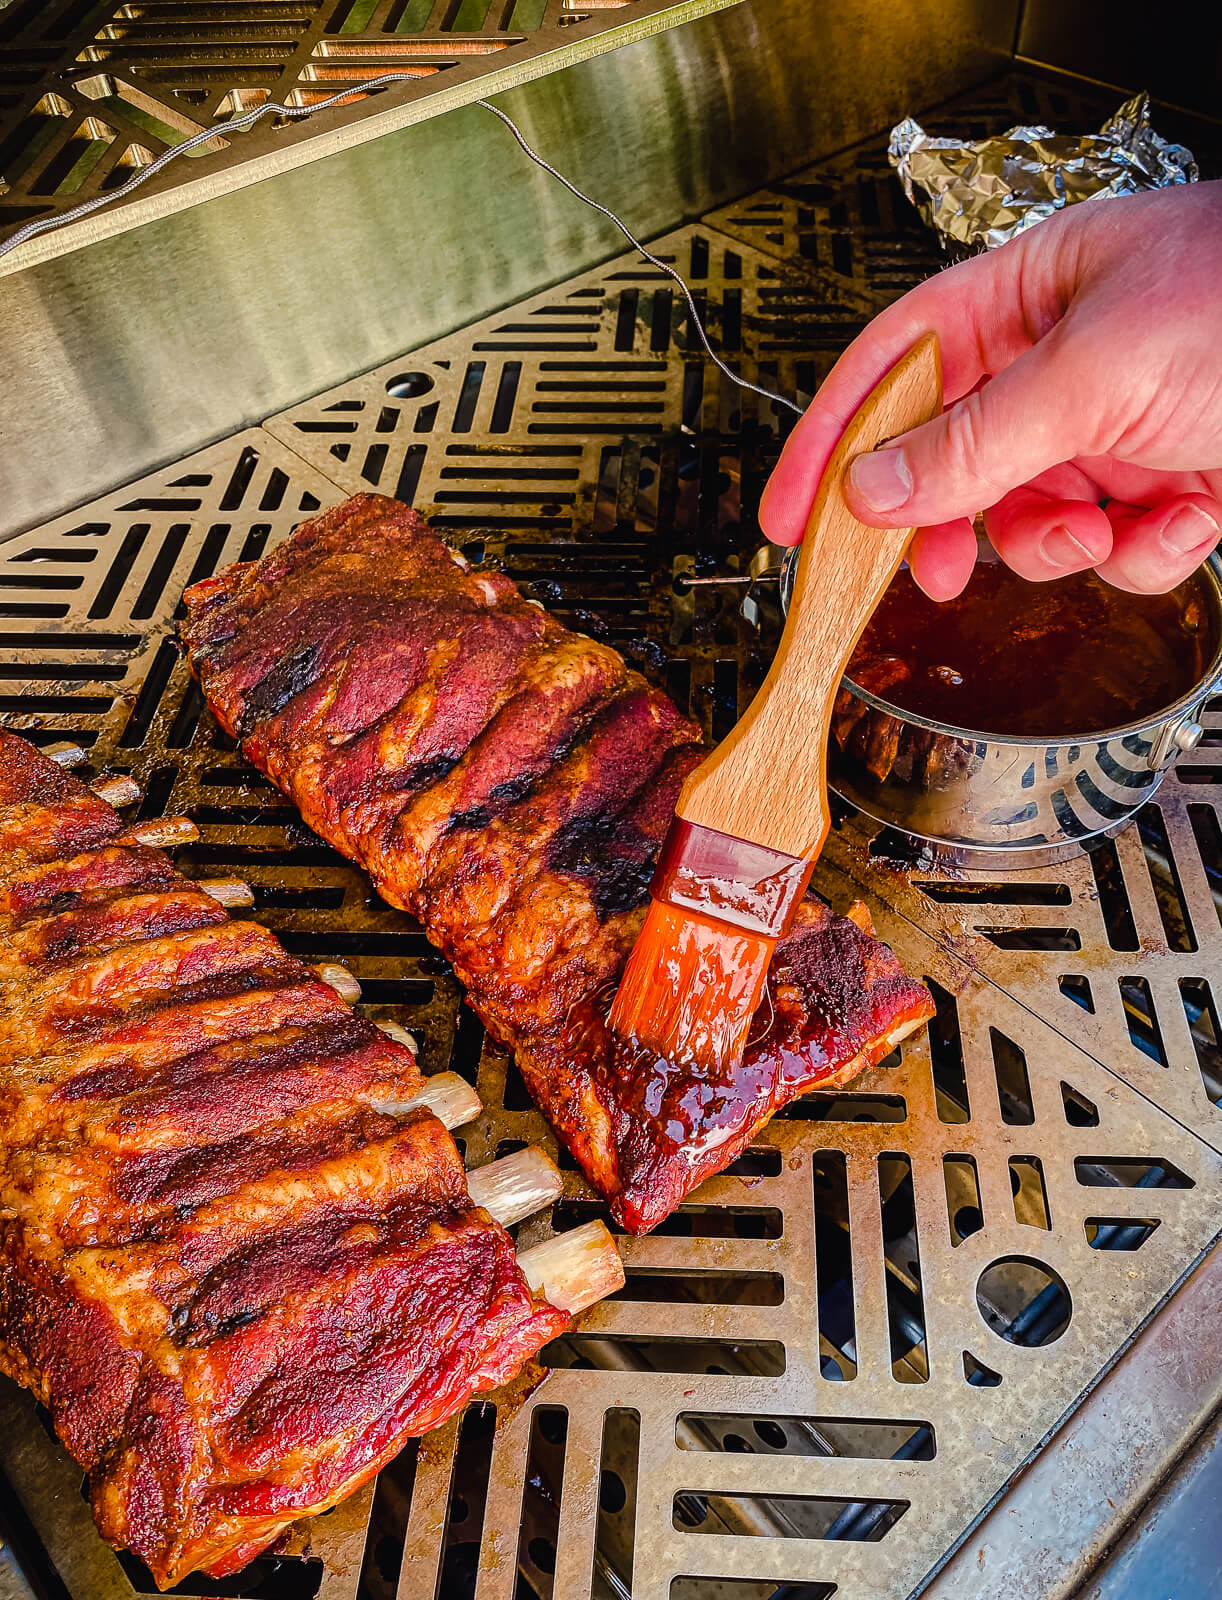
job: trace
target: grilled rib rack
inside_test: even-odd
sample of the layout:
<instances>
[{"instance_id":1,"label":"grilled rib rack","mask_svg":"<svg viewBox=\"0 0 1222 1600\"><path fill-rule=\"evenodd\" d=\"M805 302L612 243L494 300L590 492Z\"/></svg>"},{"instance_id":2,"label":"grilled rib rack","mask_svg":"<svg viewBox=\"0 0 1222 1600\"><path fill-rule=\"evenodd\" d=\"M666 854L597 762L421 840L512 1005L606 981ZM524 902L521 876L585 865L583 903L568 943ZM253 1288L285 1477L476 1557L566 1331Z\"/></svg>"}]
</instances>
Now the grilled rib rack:
<instances>
[{"instance_id":1,"label":"grilled rib rack","mask_svg":"<svg viewBox=\"0 0 1222 1600\"><path fill-rule=\"evenodd\" d=\"M206 1592L245 1597L530 1597L738 1600L902 1597L919 1588L999 1495L1008 1519L987 1521L930 1592L994 1595L1010 1561L1033 1593L1069 1586L1217 1400L1214 1258L1222 1180L1220 714L1213 708L1204 738L1131 831L1082 860L1047 871L937 878L846 817L828 847L816 885L839 905L861 893L909 970L929 977L940 1009L930 1032L846 1094L812 1094L785 1110L750 1152L647 1239L622 1239L628 1285L546 1356L547 1382L519 1387L410 1448L368 1491L295 1533L287 1551ZM469 1166L549 1137L511 1065L486 1041L450 975L411 923L373 898L364 877L317 841L204 714L173 640L181 589L229 560L255 557L309 511L370 486L412 501L474 559L498 564L570 625L605 634L722 736L763 674L770 642L738 619L734 599L685 588L683 576L747 563L757 502L784 420L707 366L666 282L630 254L384 366L8 543L0 551L4 721L43 742L77 741L95 769L130 773L142 787L141 815L190 814L202 833L177 859L193 875L239 875L256 886L256 911L295 953L352 966L370 1014L411 1028L427 1071L455 1069L477 1085L486 1110L465 1141ZM654 247L685 272L726 358L769 387L807 395L864 319L937 263L935 249L891 181L880 139L679 230ZM148 1577L97 1541L74 1472L25 1394L3 1387L0 1440L10 1538L36 1589L98 1600L148 1593ZM1020 1543L1022 1492L1012 1481L1086 1393L1114 1365L1098 1396L1131 1390L1149 1398L1128 1440L1097 1431L1098 1397L1045 1449L1082 1501L1064 1541ZM940 118L976 129L1025 119L1088 125L1107 109L1013 76ZM551 1217L522 1224L524 1245L603 1213L570 1167ZM1158 1308L1156 1359L1127 1344Z\"/></svg>"}]
</instances>

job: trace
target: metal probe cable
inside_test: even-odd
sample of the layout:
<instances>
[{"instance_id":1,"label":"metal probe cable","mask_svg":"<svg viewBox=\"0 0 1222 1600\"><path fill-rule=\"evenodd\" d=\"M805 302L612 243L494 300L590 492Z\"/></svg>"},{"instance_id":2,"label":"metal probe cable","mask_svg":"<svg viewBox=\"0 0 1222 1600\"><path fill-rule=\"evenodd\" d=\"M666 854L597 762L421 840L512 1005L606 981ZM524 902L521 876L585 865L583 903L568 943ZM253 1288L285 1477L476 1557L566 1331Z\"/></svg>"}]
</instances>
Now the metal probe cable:
<instances>
[{"instance_id":1,"label":"metal probe cable","mask_svg":"<svg viewBox=\"0 0 1222 1600\"><path fill-rule=\"evenodd\" d=\"M484 99L473 102L490 112L508 127L515 140L526 155L559 182L578 199L610 220L648 262L675 281L683 293L693 322L705 351L717 367L738 387L751 391L800 415L803 409L787 398L741 377L732 370L712 348L688 284L675 268L649 251L616 213L584 193L574 184L531 147L513 120L504 112Z\"/></svg>"},{"instance_id":2,"label":"metal probe cable","mask_svg":"<svg viewBox=\"0 0 1222 1600\"><path fill-rule=\"evenodd\" d=\"M246 131L265 115L276 114L292 120L301 119L336 106L348 98L409 78L406 73L387 73L354 85L310 106L294 106L272 101L206 128L170 147L114 190L96 196L54 216L35 220L22 226L0 244L0 258L31 239L81 219L104 207L124 198L176 159L229 133Z\"/></svg>"},{"instance_id":3,"label":"metal probe cable","mask_svg":"<svg viewBox=\"0 0 1222 1600\"><path fill-rule=\"evenodd\" d=\"M271 101L199 132L172 146L111 192L96 196L54 216L27 222L0 244L0 258L34 238L84 218L100 209L124 198L174 160L226 134L248 130L265 115L275 114L295 121L329 109L350 98L401 81L416 81L404 73L386 73L353 85L310 106L297 106ZM611 221L647 262L671 278L681 289L696 331L709 358L731 382L799 415L803 409L788 398L741 377L713 350L689 286L676 268L650 252L616 213L584 193L533 148L510 116L483 98L472 102L501 120L527 157L564 186L573 196Z\"/></svg>"}]
</instances>

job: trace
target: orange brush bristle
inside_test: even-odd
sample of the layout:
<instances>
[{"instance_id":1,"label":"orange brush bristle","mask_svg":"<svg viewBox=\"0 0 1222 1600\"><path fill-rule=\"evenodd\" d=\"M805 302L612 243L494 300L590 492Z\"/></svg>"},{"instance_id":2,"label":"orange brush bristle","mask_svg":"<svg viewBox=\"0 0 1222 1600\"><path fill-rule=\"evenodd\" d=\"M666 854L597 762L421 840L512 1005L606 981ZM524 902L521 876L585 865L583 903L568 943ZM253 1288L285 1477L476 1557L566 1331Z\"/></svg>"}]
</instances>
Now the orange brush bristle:
<instances>
[{"instance_id":1,"label":"orange brush bristle","mask_svg":"<svg viewBox=\"0 0 1222 1600\"><path fill-rule=\"evenodd\" d=\"M708 1068L740 1057L761 996L776 941L654 899L621 981L609 1017L610 1028L623 1040L669 1061Z\"/></svg>"},{"instance_id":2,"label":"orange brush bristle","mask_svg":"<svg viewBox=\"0 0 1222 1600\"><path fill-rule=\"evenodd\" d=\"M627 963L609 1017L610 1028L630 1051L645 1050L681 1065L711 1070L733 1064L742 1053L778 938L786 931L811 875L811 863L676 817L667 832L651 887L651 905L641 933Z\"/></svg>"}]
</instances>

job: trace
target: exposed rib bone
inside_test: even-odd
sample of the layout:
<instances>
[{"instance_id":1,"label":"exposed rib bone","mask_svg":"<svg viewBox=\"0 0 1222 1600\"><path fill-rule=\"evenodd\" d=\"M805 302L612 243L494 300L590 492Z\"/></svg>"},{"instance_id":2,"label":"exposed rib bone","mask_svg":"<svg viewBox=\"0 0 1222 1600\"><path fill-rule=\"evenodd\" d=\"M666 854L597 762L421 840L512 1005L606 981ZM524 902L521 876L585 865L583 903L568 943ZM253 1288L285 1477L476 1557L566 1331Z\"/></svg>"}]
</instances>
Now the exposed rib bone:
<instances>
[{"instance_id":1,"label":"exposed rib bone","mask_svg":"<svg viewBox=\"0 0 1222 1600\"><path fill-rule=\"evenodd\" d=\"M517 1222L551 1204L562 1193L563 1181L555 1164L538 1148L528 1147L468 1172L468 1191L473 1202L486 1210L505 1227Z\"/></svg>"},{"instance_id":2,"label":"exposed rib bone","mask_svg":"<svg viewBox=\"0 0 1222 1600\"><path fill-rule=\"evenodd\" d=\"M199 831L195 823L186 817L166 817L145 820L129 829L123 839L156 848L167 848L199 838Z\"/></svg>"},{"instance_id":3,"label":"exposed rib bone","mask_svg":"<svg viewBox=\"0 0 1222 1600\"><path fill-rule=\"evenodd\" d=\"M96 779L89 785L95 796L113 807L118 808L131 803L140 798L141 790L131 777L125 775L115 775Z\"/></svg>"},{"instance_id":4,"label":"exposed rib bone","mask_svg":"<svg viewBox=\"0 0 1222 1600\"><path fill-rule=\"evenodd\" d=\"M44 747L42 753L62 767L69 768L82 764L87 758L87 753L83 748L75 744L66 742L53 746Z\"/></svg>"},{"instance_id":5,"label":"exposed rib bone","mask_svg":"<svg viewBox=\"0 0 1222 1600\"><path fill-rule=\"evenodd\" d=\"M475 1089L457 1073L443 1071L427 1079L418 1094L406 1102L374 1102L375 1109L392 1115L405 1110L428 1109L449 1131L477 1118L482 1110L481 1102Z\"/></svg>"},{"instance_id":6,"label":"exposed rib bone","mask_svg":"<svg viewBox=\"0 0 1222 1600\"><path fill-rule=\"evenodd\" d=\"M891 1050L912 1033L924 1027L926 1019L920 1018L902 1021L884 1035L884 1041Z\"/></svg>"},{"instance_id":7,"label":"exposed rib bone","mask_svg":"<svg viewBox=\"0 0 1222 1600\"><path fill-rule=\"evenodd\" d=\"M518 1254L518 1264L531 1287L542 1294L554 1306L575 1314L623 1286L625 1280L622 1262L610 1233L601 1221L593 1221Z\"/></svg>"},{"instance_id":8,"label":"exposed rib bone","mask_svg":"<svg viewBox=\"0 0 1222 1600\"><path fill-rule=\"evenodd\" d=\"M382 1020L374 1024L389 1037L413 1051L418 1054L419 1046L416 1037L409 1031L393 1021Z\"/></svg>"},{"instance_id":9,"label":"exposed rib bone","mask_svg":"<svg viewBox=\"0 0 1222 1600\"><path fill-rule=\"evenodd\" d=\"M925 1018L903 1020L881 1036L882 1055L876 1048L860 1052L837 1068L830 1076L813 1086L820 1091L830 1091L845 1087L870 1066L879 1062L905 1038L924 1025Z\"/></svg>"},{"instance_id":10,"label":"exposed rib bone","mask_svg":"<svg viewBox=\"0 0 1222 1600\"><path fill-rule=\"evenodd\" d=\"M361 993L360 983L347 968L337 963L319 963L312 968L316 975L324 984L330 987L347 1003L354 1004L360 999Z\"/></svg>"},{"instance_id":11,"label":"exposed rib bone","mask_svg":"<svg viewBox=\"0 0 1222 1600\"><path fill-rule=\"evenodd\" d=\"M228 907L249 907L253 905L255 898L253 890L249 884L241 879L222 879L198 880L197 887L222 905Z\"/></svg>"}]
</instances>

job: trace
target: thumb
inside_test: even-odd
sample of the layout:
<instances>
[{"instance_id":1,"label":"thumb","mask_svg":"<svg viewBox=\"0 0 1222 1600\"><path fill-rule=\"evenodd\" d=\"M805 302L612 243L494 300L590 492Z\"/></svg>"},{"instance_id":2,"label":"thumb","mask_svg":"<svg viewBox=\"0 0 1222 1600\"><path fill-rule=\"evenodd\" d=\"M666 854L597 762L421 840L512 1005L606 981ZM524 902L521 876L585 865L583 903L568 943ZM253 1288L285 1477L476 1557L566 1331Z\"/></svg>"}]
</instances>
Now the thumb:
<instances>
[{"instance_id":1,"label":"thumb","mask_svg":"<svg viewBox=\"0 0 1222 1600\"><path fill-rule=\"evenodd\" d=\"M1082 374L1072 374L1059 327L1016 359L996 377L964 397L942 415L881 448L855 457L848 471L845 494L851 509L862 521L875 526L929 526L975 515L1045 470L1086 451L1085 424L1097 410L1083 392Z\"/></svg>"}]
</instances>

